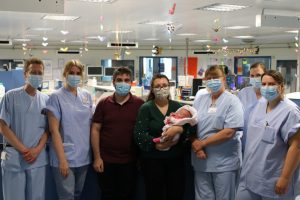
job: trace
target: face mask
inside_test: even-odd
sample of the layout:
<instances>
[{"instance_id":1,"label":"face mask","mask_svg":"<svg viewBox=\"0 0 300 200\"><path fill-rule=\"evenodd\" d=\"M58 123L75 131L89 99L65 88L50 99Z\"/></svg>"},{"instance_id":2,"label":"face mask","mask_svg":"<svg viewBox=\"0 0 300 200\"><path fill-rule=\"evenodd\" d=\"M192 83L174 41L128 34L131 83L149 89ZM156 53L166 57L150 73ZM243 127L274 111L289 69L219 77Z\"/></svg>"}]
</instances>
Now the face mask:
<instances>
[{"instance_id":1,"label":"face mask","mask_svg":"<svg viewBox=\"0 0 300 200\"><path fill-rule=\"evenodd\" d=\"M250 84L255 87L255 88L260 89L262 84L261 81L261 77L257 77L255 78L250 78Z\"/></svg>"},{"instance_id":2,"label":"face mask","mask_svg":"<svg viewBox=\"0 0 300 200\"><path fill-rule=\"evenodd\" d=\"M28 82L33 88L37 89L41 84L43 80L43 76L41 75L29 75L28 78Z\"/></svg>"},{"instance_id":3,"label":"face mask","mask_svg":"<svg viewBox=\"0 0 300 200\"><path fill-rule=\"evenodd\" d=\"M163 100L163 99L167 99L170 93L169 87L164 87L162 88L153 88L153 91L155 98Z\"/></svg>"},{"instance_id":4,"label":"face mask","mask_svg":"<svg viewBox=\"0 0 300 200\"><path fill-rule=\"evenodd\" d=\"M81 81L81 76L75 75L68 75L67 78L67 82L69 86L74 87L78 87L78 86Z\"/></svg>"},{"instance_id":5,"label":"face mask","mask_svg":"<svg viewBox=\"0 0 300 200\"><path fill-rule=\"evenodd\" d=\"M121 96L126 96L129 92L131 88L131 85L127 83L121 82L115 84L116 93Z\"/></svg>"},{"instance_id":6,"label":"face mask","mask_svg":"<svg viewBox=\"0 0 300 200\"><path fill-rule=\"evenodd\" d=\"M210 79L212 80L208 80L206 86L207 84L208 89L213 93L215 93L219 91L220 91L222 84L221 80L219 79Z\"/></svg>"},{"instance_id":7,"label":"face mask","mask_svg":"<svg viewBox=\"0 0 300 200\"><path fill-rule=\"evenodd\" d=\"M279 94L277 90L277 86L263 86L260 88L261 94L262 96L269 101L271 101L275 99L279 96Z\"/></svg>"}]
</instances>

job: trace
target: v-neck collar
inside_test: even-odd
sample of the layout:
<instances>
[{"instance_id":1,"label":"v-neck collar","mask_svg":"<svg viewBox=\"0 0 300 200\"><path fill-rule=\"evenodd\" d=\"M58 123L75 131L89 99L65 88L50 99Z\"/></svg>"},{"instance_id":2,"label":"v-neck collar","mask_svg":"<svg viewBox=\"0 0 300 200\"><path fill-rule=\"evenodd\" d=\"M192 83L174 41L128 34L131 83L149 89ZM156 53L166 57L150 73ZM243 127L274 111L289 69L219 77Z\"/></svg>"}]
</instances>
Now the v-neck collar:
<instances>
[{"instance_id":1,"label":"v-neck collar","mask_svg":"<svg viewBox=\"0 0 300 200\"><path fill-rule=\"evenodd\" d=\"M160 110L156 104L154 100L153 99L152 103L158 113L160 113L161 117L165 118L168 114L169 113L170 105L170 101L168 101L168 108L166 114L164 115Z\"/></svg>"}]
</instances>

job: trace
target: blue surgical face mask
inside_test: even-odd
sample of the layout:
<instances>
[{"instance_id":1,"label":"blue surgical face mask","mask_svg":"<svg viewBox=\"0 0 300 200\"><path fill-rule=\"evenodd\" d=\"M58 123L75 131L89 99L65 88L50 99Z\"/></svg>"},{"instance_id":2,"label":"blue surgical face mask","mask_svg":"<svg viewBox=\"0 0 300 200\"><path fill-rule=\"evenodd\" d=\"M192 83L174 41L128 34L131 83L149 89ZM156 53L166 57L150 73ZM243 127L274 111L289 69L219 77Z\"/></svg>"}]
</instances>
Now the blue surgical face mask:
<instances>
[{"instance_id":1,"label":"blue surgical face mask","mask_svg":"<svg viewBox=\"0 0 300 200\"><path fill-rule=\"evenodd\" d=\"M77 75L68 75L67 78L67 82L69 86L74 87L78 87L79 83L80 85L81 80L81 76Z\"/></svg>"},{"instance_id":2,"label":"blue surgical face mask","mask_svg":"<svg viewBox=\"0 0 300 200\"><path fill-rule=\"evenodd\" d=\"M115 85L116 93L121 96L126 96L129 92L131 88L131 85L127 83L123 82L119 82L115 83Z\"/></svg>"},{"instance_id":3,"label":"blue surgical face mask","mask_svg":"<svg viewBox=\"0 0 300 200\"><path fill-rule=\"evenodd\" d=\"M221 87L222 87L222 83L220 79L210 79L209 81L208 79L206 85L209 90L213 93L215 93L219 91L220 91Z\"/></svg>"},{"instance_id":4,"label":"blue surgical face mask","mask_svg":"<svg viewBox=\"0 0 300 200\"><path fill-rule=\"evenodd\" d=\"M262 85L261 81L261 77L256 77L254 78L250 78L250 84L254 87L258 89L260 89Z\"/></svg>"},{"instance_id":5,"label":"blue surgical face mask","mask_svg":"<svg viewBox=\"0 0 300 200\"><path fill-rule=\"evenodd\" d=\"M41 75L29 75L28 78L28 82L32 87L36 89L41 85L43 80L43 76Z\"/></svg>"},{"instance_id":6,"label":"blue surgical face mask","mask_svg":"<svg viewBox=\"0 0 300 200\"><path fill-rule=\"evenodd\" d=\"M262 96L269 101L271 101L275 99L279 96L279 94L277 90L277 86L263 86L260 88L261 94Z\"/></svg>"}]
</instances>

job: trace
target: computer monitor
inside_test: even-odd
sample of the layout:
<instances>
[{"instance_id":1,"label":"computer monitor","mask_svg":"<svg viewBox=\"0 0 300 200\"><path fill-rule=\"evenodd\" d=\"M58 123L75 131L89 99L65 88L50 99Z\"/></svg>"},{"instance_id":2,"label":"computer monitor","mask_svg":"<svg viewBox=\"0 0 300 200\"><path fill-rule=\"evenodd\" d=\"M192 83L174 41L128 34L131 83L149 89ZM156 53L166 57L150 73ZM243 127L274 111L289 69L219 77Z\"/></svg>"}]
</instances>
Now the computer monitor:
<instances>
[{"instance_id":1,"label":"computer monitor","mask_svg":"<svg viewBox=\"0 0 300 200\"><path fill-rule=\"evenodd\" d=\"M244 76L240 75L237 75L236 80L236 89L241 89L248 86L249 84L249 77Z\"/></svg>"},{"instance_id":2,"label":"computer monitor","mask_svg":"<svg viewBox=\"0 0 300 200\"><path fill-rule=\"evenodd\" d=\"M202 86L202 79L195 78L193 79L192 92L192 96L195 96L198 91L199 90L203 88L199 86Z\"/></svg>"},{"instance_id":3,"label":"computer monitor","mask_svg":"<svg viewBox=\"0 0 300 200\"><path fill-rule=\"evenodd\" d=\"M226 78L227 88L231 90L236 90L237 89L236 84L236 79L235 75L227 75Z\"/></svg>"},{"instance_id":4,"label":"computer monitor","mask_svg":"<svg viewBox=\"0 0 300 200\"><path fill-rule=\"evenodd\" d=\"M92 77L97 76L102 76L103 74L103 68L100 66L87 66L87 76L94 76Z\"/></svg>"},{"instance_id":5,"label":"computer monitor","mask_svg":"<svg viewBox=\"0 0 300 200\"><path fill-rule=\"evenodd\" d=\"M105 74L103 75L108 76L113 76L114 71L118 68L115 67L108 67L104 68L104 70Z\"/></svg>"}]
</instances>

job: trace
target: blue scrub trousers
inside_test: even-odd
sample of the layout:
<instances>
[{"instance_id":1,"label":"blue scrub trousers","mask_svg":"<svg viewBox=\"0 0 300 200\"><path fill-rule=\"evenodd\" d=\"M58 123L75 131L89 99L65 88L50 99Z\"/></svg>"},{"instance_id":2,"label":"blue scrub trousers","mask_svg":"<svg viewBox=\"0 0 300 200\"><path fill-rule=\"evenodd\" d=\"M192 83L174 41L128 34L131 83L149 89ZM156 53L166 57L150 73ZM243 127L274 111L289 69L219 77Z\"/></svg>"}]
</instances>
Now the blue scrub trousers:
<instances>
[{"instance_id":1,"label":"blue scrub trousers","mask_svg":"<svg viewBox=\"0 0 300 200\"><path fill-rule=\"evenodd\" d=\"M234 170L236 171L220 172L203 172L195 171L195 200L235 200L236 186L238 174L238 170Z\"/></svg>"},{"instance_id":2,"label":"blue scrub trousers","mask_svg":"<svg viewBox=\"0 0 300 200\"><path fill-rule=\"evenodd\" d=\"M70 168L68 176L65 178L60 174L59 168L55 167L51 167L55 182L57 191L58 197L59 200L80 200L80 198L84 185L88 168L88 165L85 166Z\"/></svg>"},{"instance_id":3,"label":"blue scrub trousers","mask_svg":"<svg viewBox=\"0 0 300 200\"><path fill-rule=\"evenodd\" d=\"M236 196L236 199L234 200L294 200L295 198L296 197L290 198L272 198L264 197L260 195L254 193L246 188L242 185L241 184L238 188Z\"/></svg>"},{"instance_id":4,"label":"blue scrub trousers","mask_svg":"<svg viewBox=\"0 0 300 200\"><path fill-rule=\"evenodd\" d=\"M13 171L9 171L2 168L2 182L3 194L4 200L44 200L45 198L45 192L46 172L46 168L45 166L37 168L31 169L30 169L23 171L19 171L17 172Z\"/></svg>"}]
</instances>

